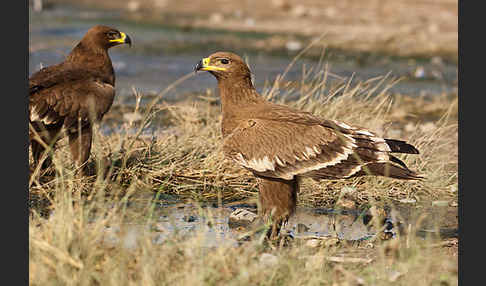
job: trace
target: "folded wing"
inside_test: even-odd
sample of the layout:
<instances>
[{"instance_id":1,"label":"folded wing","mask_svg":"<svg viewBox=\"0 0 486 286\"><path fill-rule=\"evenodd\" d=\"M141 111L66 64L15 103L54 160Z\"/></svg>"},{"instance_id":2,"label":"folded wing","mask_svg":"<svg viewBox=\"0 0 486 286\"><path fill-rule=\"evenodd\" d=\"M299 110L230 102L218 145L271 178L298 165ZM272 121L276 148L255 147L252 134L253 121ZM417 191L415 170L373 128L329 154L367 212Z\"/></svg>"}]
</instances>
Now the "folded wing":
<instances>
[{"instance_id":1,"label":"folded wing","mask_svg":"<svg viewBox=\"0 0 486 286\"><path fill-rule=\"evenodd\" d=\"M419 178L414 172L409 170L403 162L389 153L408 151L407 153L418 153L414 147L402 141L392 140L390 144L385 140L366 130L352 127L345 124L329 120L322 121L318 124L304 124L296 122L260 119L256 118L242 121L232 134L225 138L223 149L225 155L257 175L291 180L295 175L319 179L339 179L365 175L381 175L398 178L411 179ZM401 147L401 151L397 146Z\"/></svg>"},{"instance_id":2,"label":"folded wing","mask_svg":"<svg viewBox=\"0 0 486 286\"><path fill-rule=\"evenodd\" d=\"M32 76L29 80L29 121L39 121L47 125L63 123L63 127L70 127L79 120L86 122L92 115L96 119L100 119L108 110L112 103L114 98L115 92L113 85L104 82L102 77L98 76L92 72L77 68L64 68L61 66L53 66L42 70Z\"/></svg>"}]
</instances>

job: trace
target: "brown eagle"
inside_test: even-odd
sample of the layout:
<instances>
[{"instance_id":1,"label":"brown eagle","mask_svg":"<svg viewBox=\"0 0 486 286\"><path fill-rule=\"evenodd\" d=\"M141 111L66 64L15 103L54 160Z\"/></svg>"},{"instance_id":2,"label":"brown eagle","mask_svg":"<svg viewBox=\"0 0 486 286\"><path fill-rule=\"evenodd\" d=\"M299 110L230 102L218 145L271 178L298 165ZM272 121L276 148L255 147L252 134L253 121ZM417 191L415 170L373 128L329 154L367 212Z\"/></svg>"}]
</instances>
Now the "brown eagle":
<instances>
[{"instance_id":1,"label":"brown eagle","mask_svg":"<svg viewBox=\"0 0 486 286\"><path fill-rule=\"evenodd\" d=\"M281 226L286 223L295 210L300 177L309 177L317 180L324 179L343 179L371 174L400 179L421 179L414 171L408 169L404 162L390 154L399 153L419 154L418 150L413 146L401 140L385 139L366 129L352 126L337 121L320 118L310 113L294 109L267 101L257 93L252 83L250 70L240 56L227 52L217 52L202 60L196 65L195 70L209 71L218 81L219 94L221 99L223 147L224 155L250 171L257 177L259 188L260 215L274 223L268 234L272 238L277 237Z\"/></svg>"},{"instance_id":2,"label":"brown eagle","mask_svg":"<svg viewBox=\"0 0 486 286\"><path fill-rule=\"evenodd\" d=\"M107 26L98 25L89 29L82 39L71 51L64 62L43 68L32 75L29 79L29 122L30 128L29 137L35 168L50 145L54 148L55 143L66 134L69 140L69 145L72 158L77 166L83 165L89 159L92 139L92 124L100 120L112 105L115 94L115 76L111 60L108 53L109 48L122 44L131 44L131 38L124 33ZM45 169L51 165L51 160L48 156L40 168ZM85 167L81 170L85 174Z\"/></svg>"}]
</instances>

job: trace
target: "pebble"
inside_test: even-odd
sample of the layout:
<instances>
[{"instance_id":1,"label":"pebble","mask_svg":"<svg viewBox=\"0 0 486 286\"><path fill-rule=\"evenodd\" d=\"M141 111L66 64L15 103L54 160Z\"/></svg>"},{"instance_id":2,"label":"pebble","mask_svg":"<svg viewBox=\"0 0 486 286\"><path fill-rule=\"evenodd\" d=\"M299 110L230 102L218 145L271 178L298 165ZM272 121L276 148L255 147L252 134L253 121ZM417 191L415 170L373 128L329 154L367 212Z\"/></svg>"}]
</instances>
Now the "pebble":
<instances>
[{"instance_id":1,"label":"pebble","mask_svg":"<svg viewBox=\"0 0 486 286\"><path fill-rule=\"evenodd\" d=\"M305 245L306 245L306 246L311 248L315 248L319 247L322 243L322 240L320 239L310 239L308 240L307 241Z\"/></svg>"},{"instance_id":2,"label":"pebble","mask_svg":"<svg viewBox=\"0 0 486 286\"><path fill-rule=\"evenodd\" d=\"M245 25L248 26L252 27L255 26L255 22L256 23L254 19L252 18L247 18L245 21Z\"/></svg>"},{"instance_id":3,"label":"pebble","mask_svg":"<svg viewBox=\"0 0 486 286\"><path fill-rule=\"evenodd\" d=\"M418 66L415 70L413 75L414 75L415 78L424 78L425 76L425 71L424 67L420 66Z\"/></svg>"},{"instance_id":4,"label":"pebble","mask_svg":"<svg viewBox=\"0 0 486 286\"><path fill-rule=\"evenodd\" d=\"M188 215L190 216L184 216L183 219L185 222L195 222L197 219L197 217L192 215Z\"/></svg>"},{"instance_id":5,"label":"pebble","mask_svg":"<svg viewBox=\"0 0 486 286\"><path fill-rule=\"evenodd\" d=\"M228 223L230 228L232 228L240 226L247 226L253 222L257 217L257 215L247 210L243 209L237 209L230 214Z\"/></svg>"},{"instance_id":6,"label":"pebble","mask_svg":"<svg viewBox=\"0 0 486 286\"><path fill-rule=\"evenodd\" d=\"M355 192L356 192L356 188L354 187L345 186L341 188L340 192L343 194L351 194Z\"/></svg>"},{"instance_id":7,"label":"pebble","mask_svg":"<svg viewBox=\"0 0 486 286\"><path fill-rule=\"evenodd\" d=\"M302 223L298 223L297 226L297 232L300 233L304 232L308 232L310 229L309 227Z\"/></svg>"},{"instance_id":8,"label":"pebble","mask_svg":"<svg viewBox=\"0 0 486 286\"><path fill-rule=\"evenodd\" d=\"M220 23L224 20L224 16L220 13L219 13L215 12L217 13L212 13L209 18L210 22L215 23Z\"/></svg>"},{"instance_id":9,"label":"pebble","mask_svg":"<svg viewBox=\"0 0 486 286\"><path fill-rule=\"evenodd\" d=\"M129 1L127 4L127 10L131 12L135 12L139 10L140 8L140 2L136 1Z\"/></svg>"},{"instance_id":10,"label":"pebble","mask_svg":"<svg viewBox=\"0 0 486 286\"><path fill-rule=\"evenodd\" d=\"M388 280L390 281L388 282L393 282L397 281L397 279L404 275L403 273L396 271L395 272L394 270L390 272Z\"/></svg>"},{"instance_id":11,"label":"pebble","mask_svg":"<svg viewBox=\"0 0 486 286\"><path fill-rule=\"evenodd\" d=\"M292 16L293 15L297 17L302 17L308 15L308 10L302 5L298 5L291 9Z\"/></svg>"},{"instance_id":12,"label":"pebble","mask_svg":"<svg viewBox=\"0 0 486 286\"><path fill-rule=\"evenodd\" d=\"M296 51L301 49L302 47L302 43L298 41L288 41L285 46L286 46L286 49L290 51Z\"/></svg>"},{"instance_id":13,"label":"pebble","mask_svg":"<svg viewBox=\"0 0 486 286\"><path fill-rule=\"evenodd\" d=\"M433 56L430 62L435 65L442 65L443 63L443 61L441 57L437 56L434 57Z\"/></svg>"}]
</instances>

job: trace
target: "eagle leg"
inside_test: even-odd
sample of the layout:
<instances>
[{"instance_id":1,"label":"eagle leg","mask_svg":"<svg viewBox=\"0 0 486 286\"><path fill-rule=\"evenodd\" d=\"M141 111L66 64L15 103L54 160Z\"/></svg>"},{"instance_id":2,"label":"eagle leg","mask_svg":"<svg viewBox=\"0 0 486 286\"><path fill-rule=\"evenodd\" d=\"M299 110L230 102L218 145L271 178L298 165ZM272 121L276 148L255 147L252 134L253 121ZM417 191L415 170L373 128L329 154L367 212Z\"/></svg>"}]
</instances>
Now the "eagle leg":
<instances>
[{"instance_id":1,"label":"eagle leg","mask_svg":"<svg viewBox=\"0 0 486 286\"><path fill-rule=\"evenodd\" d=\"M48 151L45 147L47 145L53 148L56 143L59 139L59 135L60 129L55 126L55 128L47 126L40 124L32 124L33 129L29 133L29 139L33 158L34 164L34 170L38 166L45 152ZM43 162L41 166L41 170L45 170L49 168L52 164L52 160L51 156L47 156Z\"/></svg>"},{"instance_id":2,"label":"eagle leg","mask_svg":"<svg viewBox=\"0 0 486 286\"><path fill-rule=\"evenodd\" d=\"M83 175L87 175L87 168L85 164L87 161L90 155L91 146L92 142L92 130L91 126L84 126L78 131L72 131L68 132L69 144L71 155L74 162L77 168L83 166L81 171Z\"/></svg>"},{"instance_id":3,"label":"eagle leg","mask_svg":"<svg viewBox=\"0 0 486 286\"><path fill-rule=\"evenodd\" d=\"M43 145L36 140L32 140L30 144L31 146L32 153L34 162L34 170L38 166L45 151L46 151ZM47 156L43 162L42 161L41 170L43 170L48 169L52 164L52 160L50 156Z\"/></svg>"},{"instance_id":4,"label":"eagle leg","mask_svg":"<svg viewBox=\"0 0 486 286\"><path fill-rule=\"evenodd\" d=\"M286 224L290 216L295 212L297 200L297 195L299 188L299 183L297 177L291 180L275 179L277 178L258 177L259 189L259 215L267 222L271 220L272 226L267 235L271 240L278 238L282 226Z\"/></svg>"}]
</instances>

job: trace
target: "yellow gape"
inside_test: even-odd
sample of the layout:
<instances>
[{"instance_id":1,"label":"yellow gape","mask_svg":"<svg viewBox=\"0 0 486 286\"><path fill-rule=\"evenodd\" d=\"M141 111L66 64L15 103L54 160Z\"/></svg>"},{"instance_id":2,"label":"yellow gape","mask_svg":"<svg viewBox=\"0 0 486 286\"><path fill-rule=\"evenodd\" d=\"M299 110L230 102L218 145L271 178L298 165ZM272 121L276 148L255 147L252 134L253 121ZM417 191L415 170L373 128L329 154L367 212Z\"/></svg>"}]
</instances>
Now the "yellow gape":
<instances>
[{"instance_id":1,"label":"yellow gape","mask_svg":"<svg viewBox=\"0 0 486 286\"><path fill-rule=\"evenodd\" d=\"M125 33L121 32L120 33L121 37L117 39L110 40L110 42L114 42L121 43L121 44L125 43L126 37L127 37Z\"/></svg>"},{"instance_id":2,"label":"yellow gape","mask_svg":"<svg viewBox=\"0 0 486 286\"><path fill-rule=\"evenodd\" d=\"M226 68L214 66L209 65L210 61L210 58L203 58L202 61L202 66L201 70L208 71L225 71L226 69Z\"/></svg>"}]
</instances>

